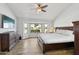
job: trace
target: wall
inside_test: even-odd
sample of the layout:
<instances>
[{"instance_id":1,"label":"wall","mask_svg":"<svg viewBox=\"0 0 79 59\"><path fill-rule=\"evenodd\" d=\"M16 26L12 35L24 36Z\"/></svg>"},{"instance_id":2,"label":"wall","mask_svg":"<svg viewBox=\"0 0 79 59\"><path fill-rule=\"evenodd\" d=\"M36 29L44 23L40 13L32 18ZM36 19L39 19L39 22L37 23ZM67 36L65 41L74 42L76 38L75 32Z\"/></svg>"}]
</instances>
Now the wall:
<instances>
[{"instance_id":1,"label":"wall","mask_svg":"<svg viewBox=\"0 0 79 59\"><path fill-rule=\"evenodd\" d=\"M15 23L16 23L16 18L10 9L5 3L0 3L0 14L5 15L15 20ZM15 31L16 31L16 26L15 26ZM15 25L16 25L16 24Z\"/></svg>"},{"instance_id":2,"label":"wall","mask_svg":"<svg viewBox=\"0 0 79 59\"><path fill-rule=\"evenodd\" d=\"M70 8L69 8L61 14L60 15L59 17L58 15L58 19L57 17L54 23L55 28L56 27L60 27L63 26L61 27L66 26L73 26L72 22L74 21L78 21L79 19L79 4L72 4Z\"/></svg>"},{"instance_id":3,"label":"wall","mask_svg":"<svg viewBox=\"0 0 79 59\"><path fill-rule=\"evenodd\" d=\"M13 19L16 19L14 15L7 5L4 3L0 3L0 14L6 15L7 16Z\"/></svg>"}]
</instances>

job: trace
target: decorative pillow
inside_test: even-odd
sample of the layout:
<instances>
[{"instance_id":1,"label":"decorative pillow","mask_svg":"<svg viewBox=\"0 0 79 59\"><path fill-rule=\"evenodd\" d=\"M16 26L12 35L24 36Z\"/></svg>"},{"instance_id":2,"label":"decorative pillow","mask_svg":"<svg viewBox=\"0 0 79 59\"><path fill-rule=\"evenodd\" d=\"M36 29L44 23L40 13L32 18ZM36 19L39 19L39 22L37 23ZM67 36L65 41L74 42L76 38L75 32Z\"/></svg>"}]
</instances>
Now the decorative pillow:
<instances>
[{"instance_id":1,"label":"decorative pillow","mask_svg":"<svg viewBox=\"0 0 79 59\"><path fill-rule=\"evenodd\" d=\"M52 28L49 28L47 32L51 33L55 32L55 28L54 27L50 27Z\"/></svg>"}]
</instances>

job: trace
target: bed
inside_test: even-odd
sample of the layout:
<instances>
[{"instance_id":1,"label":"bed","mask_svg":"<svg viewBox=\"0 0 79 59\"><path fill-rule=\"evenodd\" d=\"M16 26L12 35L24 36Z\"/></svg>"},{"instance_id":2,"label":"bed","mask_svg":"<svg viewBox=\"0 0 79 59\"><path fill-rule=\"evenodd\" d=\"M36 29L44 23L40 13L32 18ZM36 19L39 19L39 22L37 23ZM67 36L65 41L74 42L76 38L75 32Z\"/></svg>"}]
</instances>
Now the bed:
<instances>
[{"instance_id":1,"label":"bed","mask_svg":"<svg viewBox=\"0 0 79 59\"><path fill-rule=\"evenodd\" d=\"M43 33L39 34L38 39L38 43L43 52L44 53L51 50L63 49L67 49L67 48L75 46L74 45L74 38L73 31L73 27L56 27L56 32L54 33Z\"/></svg>"}]
</instances>

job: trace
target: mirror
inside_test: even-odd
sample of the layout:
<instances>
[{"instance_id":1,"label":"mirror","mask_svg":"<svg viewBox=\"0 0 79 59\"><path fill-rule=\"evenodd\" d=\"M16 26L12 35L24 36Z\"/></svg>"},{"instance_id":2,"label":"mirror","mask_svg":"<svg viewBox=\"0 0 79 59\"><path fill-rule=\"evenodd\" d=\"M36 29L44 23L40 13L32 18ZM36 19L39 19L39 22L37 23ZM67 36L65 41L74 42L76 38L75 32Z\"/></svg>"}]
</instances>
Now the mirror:
<instances>
[{"instance_id":1,"label":"mirror","mask_svg":"<svg viewBox=\"0 0 79 59\"><path fill-rule=\"evenodd\" d=\"M2 16L2 28L5 28L10 29L15 28L15 20L14 20L11 18L7 16L3 15Z\"/></svg>"}]
</instances>

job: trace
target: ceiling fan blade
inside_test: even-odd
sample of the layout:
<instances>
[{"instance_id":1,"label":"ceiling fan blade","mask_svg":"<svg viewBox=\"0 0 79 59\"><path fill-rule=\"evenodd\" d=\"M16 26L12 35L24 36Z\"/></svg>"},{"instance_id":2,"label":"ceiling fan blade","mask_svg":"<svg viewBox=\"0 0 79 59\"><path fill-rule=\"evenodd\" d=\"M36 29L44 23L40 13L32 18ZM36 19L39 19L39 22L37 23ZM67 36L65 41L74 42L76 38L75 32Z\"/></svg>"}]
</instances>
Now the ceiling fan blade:
<instances>
[{"instance_id":1,"label":"ceiling fan blade","mask_svg":"<svg viewBox=\"0 0 79 59\"><path fill-rule=\"evenodd\" d=\"M45 8L49 6L47 5L45 5L40 8Z\"/></svg>"},{"instance_id":2,"label":"ceiling fan blade","mask_svg":"<svg viewBox=\"0 0 79 59\"><path fill-rule=\"evenodd\" d=\"M41 11L45 12L47 11L43 10Z\"/></svg>"}]
</instances>

